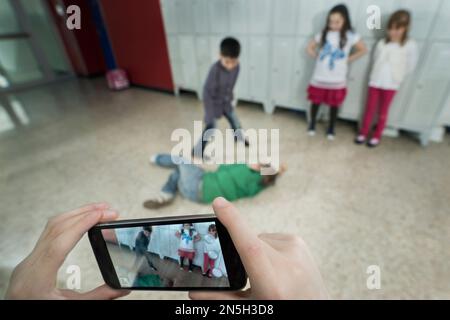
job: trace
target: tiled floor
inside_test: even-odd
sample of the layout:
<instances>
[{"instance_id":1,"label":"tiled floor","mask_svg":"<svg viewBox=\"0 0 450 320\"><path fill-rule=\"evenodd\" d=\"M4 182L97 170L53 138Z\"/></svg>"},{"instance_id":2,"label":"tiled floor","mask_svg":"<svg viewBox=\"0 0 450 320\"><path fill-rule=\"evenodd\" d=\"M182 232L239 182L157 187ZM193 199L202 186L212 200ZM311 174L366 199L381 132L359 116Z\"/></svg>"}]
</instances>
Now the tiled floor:
<instances>
[{"instance_id":1,"label":"tiled floor","mask_svg":"<svg viewBox=\"0 0 450 320\"><path fill-rule=\"evenodd\" d=\"M446 137L444 142L423 148L411 138L385 139L380 147L373 150L352 144L354 125L339 122L336 141L329 142L319 132L314 138L307 136L304 116L293 112L280 110L271 115L265 114L260 106L243 104L238 107L238 113L245 128L280 128L280 158L290 166L287 173L271 188L252 199L241 200L236 203L243 215L260 231L294 232L301 235L311 246L332 296L336 298L450 298L450 137ZM156 211L142 209L142 202L159 188L168 175L168 171L148 165L149 154L170 151L174 144L169 137L175 128L192 129L194 120L202 119L202 105L194 96L184 95L180 98L144 89L132 89L121 92L109 92L101 80L70 81L16 95L28 114L30 124L20 129L6 131L0 134L0 296L4 291L12 269L32 248L49 216L92 201L107 200L127 218L211 212L210 207L178 198L172 206ZM87 239L83 239L68 258L59 275L60 284L65 285L65 267L71 264L80 265L82 274L82 289L87 290L101 283L101 277ZM368 290L366 286L368 265L378 265L381 269L381 290ZM186 293L136 292L128 297L147 299L172 298L187 298ZM221 120L220 125L224 129L228 124Z\"/></svg>"}]
</instances>

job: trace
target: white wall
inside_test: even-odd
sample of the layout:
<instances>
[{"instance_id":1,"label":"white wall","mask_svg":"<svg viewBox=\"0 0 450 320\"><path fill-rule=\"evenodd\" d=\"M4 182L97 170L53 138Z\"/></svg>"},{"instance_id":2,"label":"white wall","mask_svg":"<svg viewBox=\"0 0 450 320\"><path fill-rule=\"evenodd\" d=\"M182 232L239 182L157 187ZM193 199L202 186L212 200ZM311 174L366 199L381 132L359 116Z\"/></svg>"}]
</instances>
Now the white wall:
<instances>
[{"instance_id":1,"label":"white wall","mask_svg":"<svg viewBox=\"0 0 450 320\"><path fill-rule=\"evenodd\" d=\"M412 12L412 23L411 37L417 41L420 49L419 65L415 72L406 79L392 106L388 125L393 128L410 130L419 133L424 144L433 127L437 125L450 87L450 1L439 0L272 0L160 0L168 40L172 70L177 88L195 91L201 97L202 88L209 67L218 57L220 39L230 35L238 38L242 45L241 70L235 94L239 99L263 103L266 112L272 112L275 107L283 107L300 110L307 110L309 104L306 98L306 89L315 62L306 55L305 48L309 39L323 28L327 11L336 3L346 3L350 11L353 25L370 49L383 34L382 30L370 30L366 27L367 5L378 4L382 13L382 24L386 23L388 17L395 9L406 8ZM351 65L349 73L348 95L340 113L341 118L358 121L364 106L371 55L367 55Z\"/></svg>"}]
</instances>

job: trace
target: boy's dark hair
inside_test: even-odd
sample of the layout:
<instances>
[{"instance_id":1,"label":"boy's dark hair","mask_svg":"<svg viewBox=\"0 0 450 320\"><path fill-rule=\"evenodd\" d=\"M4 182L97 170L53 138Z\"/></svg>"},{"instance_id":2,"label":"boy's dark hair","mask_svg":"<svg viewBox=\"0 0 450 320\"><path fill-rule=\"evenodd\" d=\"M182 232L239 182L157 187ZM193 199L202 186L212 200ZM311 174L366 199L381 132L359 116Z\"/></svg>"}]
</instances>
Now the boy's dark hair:
<instances>
[{"instance_id":1,"label":"boy's dark hair","mask_svg":"<svg viewBox=\"0 0 450 320\"><path fill-rule=\"evenodd\" d=\"M230 37L226 37L228 38L223 39L220 45L220 52L222 56L232 58L238 58L240 53L240 44L237 39Z\"/></svg>"},{"instance_id":2,"label":"boy's dark hair","mask_svg":"<svg viewBox=\"0 0 450 320\"><path fill-rule=\"evenodd\" d=\"M147 232L152 233L152 226L144 226L143 229L145 231L149 231Z\"/></svg>"}]
</instances>

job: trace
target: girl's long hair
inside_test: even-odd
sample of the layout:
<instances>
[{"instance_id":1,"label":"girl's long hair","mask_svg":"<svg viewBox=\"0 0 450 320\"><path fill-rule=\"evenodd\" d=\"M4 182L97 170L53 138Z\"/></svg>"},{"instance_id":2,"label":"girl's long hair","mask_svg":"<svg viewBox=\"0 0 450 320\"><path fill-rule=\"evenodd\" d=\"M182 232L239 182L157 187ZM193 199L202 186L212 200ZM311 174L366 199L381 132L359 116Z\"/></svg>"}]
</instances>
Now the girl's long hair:
<instances>
[{"instance_id":1,"label":"girl's long hair","mask_svg":"<svg viewBox=\"0 0 450 320\"><path fill-rule=\"evenodd\" d=\"M402 46L405 43L408 38L408 33L410 25L410 20L411 20L409 11L405 10L396 10L390 17L387 26L387 30L394 28L396 29L399 28L405 28L405 31L402 37L401 42ZM386 44L392 40L389 38L388 32L386 32L386 36L385 40Z\"/></svg>"},{"instance_id":2,"label":"girl's long hair","mask_svg":"<svg viewBox=\"0 0 450 320\"><path fill-rule=\"evenodd\" d=\"M180 232L182 235L184 231L184 226L185 224L190 225L189 234L190 237L192 237L194 231L195 231L194 227L192 223L187 223L183 224L181 229Z\"/></svg>"},{"instance_id":3,"label":"girl's long hair","mask_svg":"<svg viewBox=\"0 0 450 320\"><path fill-rule=\"evenodd\" d=\"M217 239L218 236L216 226L215 224L210 224L208 228L208 232L214 231L216 232L214 237Z\"/></svg>"},{"instance_id":4,"label":"girl's long hair","mask_svg":"<svg viewBox=\"0 0 450 320\"><path fill-rule=\"evenodd\" d=\"M344 4L340 4L335 6L329 11L327 18L325 27L323 29L321 37L321 42L320 44L321 48L325 44L328 31L329 31L329 24L330 16L335 13L337 13L341 15L344 20L344 23L342 28L340 31L340 41L339 45L341 49L346 45L347 41L347 31L349 31L353 30L351 23L350 16L347 8Z\"/></svg>"}]
</instances>

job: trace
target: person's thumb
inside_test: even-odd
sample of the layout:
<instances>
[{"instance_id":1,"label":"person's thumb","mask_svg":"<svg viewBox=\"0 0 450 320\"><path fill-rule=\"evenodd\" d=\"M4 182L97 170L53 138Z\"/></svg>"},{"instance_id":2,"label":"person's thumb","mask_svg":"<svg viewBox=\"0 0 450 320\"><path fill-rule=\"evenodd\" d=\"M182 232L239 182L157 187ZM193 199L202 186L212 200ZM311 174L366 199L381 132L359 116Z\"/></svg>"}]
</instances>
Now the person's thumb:
<instances>
[{"instance_id":1,"label":"person's thumb","mask_svg":"<svg viewBox=\"0 0 450 320\"><path fill-rule=\"evenodd\" d=\"M107 285L105 284L104 284L88 292L84 293L79 296L80 299L89 300L110 300L118 298L124 296L128 295L130 292L129 290L119 290L113 289Z\"/></svg>"}]
</instances>

